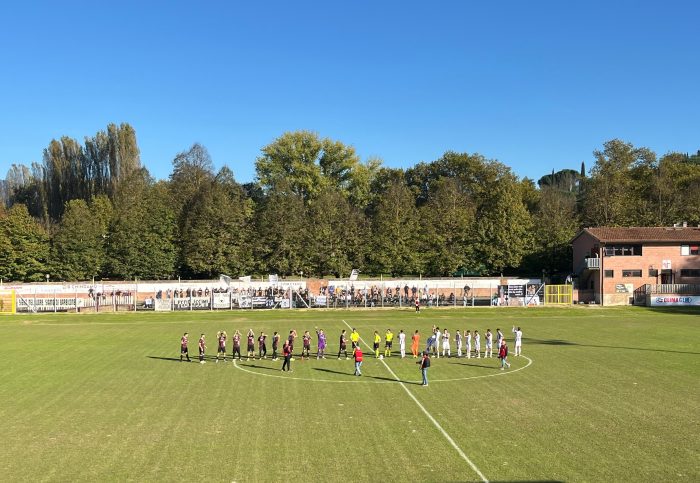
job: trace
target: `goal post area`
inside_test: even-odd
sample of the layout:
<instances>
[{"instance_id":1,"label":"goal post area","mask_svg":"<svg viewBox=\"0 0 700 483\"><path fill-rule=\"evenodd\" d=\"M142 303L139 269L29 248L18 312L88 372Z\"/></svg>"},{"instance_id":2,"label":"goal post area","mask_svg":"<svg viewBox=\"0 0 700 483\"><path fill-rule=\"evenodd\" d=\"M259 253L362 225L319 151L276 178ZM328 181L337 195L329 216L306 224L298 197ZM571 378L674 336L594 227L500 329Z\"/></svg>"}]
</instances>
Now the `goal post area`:
<instances>
[{"instance_id":1,"label":"goal post area","mask_svg":"<svg viewBox=\"0 0 700 483\"><path fill-rule=\"evenodd\" d=\"M16 313L16 294L14 289L0 289L0 314L12 314Z\"/></svg>"}]
</instances>

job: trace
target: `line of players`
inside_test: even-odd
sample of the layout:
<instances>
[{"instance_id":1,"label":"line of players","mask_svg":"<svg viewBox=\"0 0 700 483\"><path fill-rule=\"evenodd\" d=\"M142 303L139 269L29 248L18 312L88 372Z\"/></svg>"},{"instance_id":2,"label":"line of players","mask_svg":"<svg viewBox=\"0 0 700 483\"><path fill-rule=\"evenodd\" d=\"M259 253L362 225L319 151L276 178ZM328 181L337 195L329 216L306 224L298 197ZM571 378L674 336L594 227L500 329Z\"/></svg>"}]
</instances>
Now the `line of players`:
<instances>
[{"instance_id":1,"label":"line of players","mask_svg":"<svg viewBox=\"0 0 700 483\"><path fill-rule=\"evenodd\" d=\"M473 348L475 358L481 358L481 338L477 329L473 334L468 330L462 332L456 330L454 338L457 350L457 357L471 358ZM439 327L433 326L431 335L427 341L426 352L436 357L451 357L451 343L452 337L448 329L441 331ZM255 359L255 343L257 338L258 348L258 359L267 359L267 335L262 330L257 337L253 329L249 329L247 336L247 360ZM373 347L376 358L391 357L393 347L394 333L388 328L384 336L384 355L380 354L381 337L378 331L374 331ZM316 359L326 359L327 338L323 329L316 328L317 342ZM222 330L216 333L217 347L217 364L222 356L226 362L226 346L228 339L226 331ZM297 334L296 330L290 330L289 335L284 343L282 352L286 359L293 360L293 349ZM242 360L241 349L242 334L236 329L232 338L232 359ZM309 331L305 331L302 337L302 359L311 357L311 335ZM340 333L337 358L341 360L341 353L348 359L346 330L344 328ZM493 335L488 328L485 335L484 358L493 357ZM513 326L512 330L515 340L515 356L521 355L522 345L522 332L520 327ZM419 354L420 334L417 329L411 338L411 351L413 358L417 358ZM189 334L185 332L181 339L180 362L185 358L189 362L188 340ZM271 360L278 360L278 350L281 337L278 332L273 332ZM206 348L205 334L202 333L198 342L199 362L203 365ZM399 351L402 358L406 357L406 334L401 329L398 335ZM350 336L353 353L360 340L359 334L354 327ZM496 331L497 351L503 345L504 335L498 327Z\"/></svg>"},{"instance_id":2,"label":"line of players","mask_svg":"<svg viewBox=\"0 0 700 483\"><path fill-rule=\"evenodd\" d=\"M428 339L426 350L438 359L441 355L444 357L451 357L451 343L453 339L456 344L457 357L462 357L471 358L473 353L475 358L481 358L481 336L478 330L474 330L473 334L470 330L465 330L463 333L458 330L455 331L454 340L446 327L442 333L439 327L433 326L433 335ZM488 328L485 334L483 358L493 357L493 333ZM522 347L522 333L521 328L513 326L512 330L515 340L515 355L520 356ZM496 347L497 351L501 347L504 336L500 328L496 328Z\"/></svg>"}]
</instances>

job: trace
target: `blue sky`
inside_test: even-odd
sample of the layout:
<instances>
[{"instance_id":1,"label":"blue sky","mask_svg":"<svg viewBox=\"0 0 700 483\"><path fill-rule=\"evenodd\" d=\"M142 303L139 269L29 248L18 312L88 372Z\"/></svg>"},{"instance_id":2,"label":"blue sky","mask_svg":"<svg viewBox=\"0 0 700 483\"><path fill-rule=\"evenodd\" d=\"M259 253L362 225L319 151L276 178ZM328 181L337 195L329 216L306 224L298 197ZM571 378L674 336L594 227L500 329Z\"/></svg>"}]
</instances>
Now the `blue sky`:
<instances>
[{"instance_id":1,"label":"blue sky","mask_svg":"<svg viewBox=\"0 0 700 483\"><path fill-rule=\"evenodd\" d=\"M143 163L157 179L169 176L173 156L198 141L208 148L217 167L229 165L240 182L254 179L254 162L261 148L286 131L307 129L354 146L363 160L377 155L390 167L405 167L439 158L447 150L482 154L511 166L517 175L537 179L553 169L592 167L594 150L611 138L620 138L663 154L669 151L694 152L700 149L700 5L691 1L546 2L542 1L422 2L401 1L159 2L154 1L66 2L2 2L0 12L0 178L12 164L39 161L50 140L65 135L81 140L112 123L129 122L136 129Z\"/></svg>"}]
</instances>

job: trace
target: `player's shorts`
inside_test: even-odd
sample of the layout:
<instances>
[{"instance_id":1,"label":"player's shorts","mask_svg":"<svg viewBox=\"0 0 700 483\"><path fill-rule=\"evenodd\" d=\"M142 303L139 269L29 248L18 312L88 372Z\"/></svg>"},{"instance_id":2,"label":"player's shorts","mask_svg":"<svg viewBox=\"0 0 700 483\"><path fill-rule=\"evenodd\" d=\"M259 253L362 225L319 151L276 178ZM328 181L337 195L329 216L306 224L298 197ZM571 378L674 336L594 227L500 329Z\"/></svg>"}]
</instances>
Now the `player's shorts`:
<instances>
[{"instance_id":1,"label":"player's shorts","mask_svg":"<svg viewBox=\"0 0 700 483\"><path fill-rule=\"evenodd\" d=\"M346 349L346 344L341 344L340 346L340 350L343 351L347 350Z\"/></svg>"},{"instance_id":2,"label":"player's shorts","mask_svg":"<svg viewBox=\"0 0 700 483\"><path fill-rule=\"evenodd\" d=\"M492 343L491 342L487 342L486 344L486 348L489 349L493 348L492 347Z\"/></svg>"},{"instance_id":3,"label":"player's shorts","mask_svg":"<svg viewBox=\"0 0 700 483\"><path fill-rule=\"evenodd\" d=\"M515 347L521 347L522 343L522 341L516 341L515 343Z\"/></svg>"},{"instance_id":4,"label":"player's shorts","mask_svg":"<svg viewBox=\"0 0 700 483\"><path fill-rule=\"evenodd\" d=\"M188 347L184 346L181 346L181 354L187 354L188 352Z\"/></svg>"},{"instance_id":5,"label":"player's shorts","mask_svg":"<svg viewBox=\"0 0 700 483\"><path fill-rule=\"evenodd\" d=\"M219 346L218 349L218 353L224 353L225 355L226 351L226 350L225 346Z\"/></svg>"},{"instance_id":6,"label":"player's shorts","mask_svg":"<svg viewBox=\"0 0 700 483\"><path fill-rule=\"evenodd\" d=\"M205 350L203 349L199 349L199 355L201 356L205 354Z\"/></svg>"},{"instance_id":7,"label":"player's shorts","mask_svg":"<svg viewBox=\"0 0 700 483\"><path fill-rule=\"evenodd\" d=\"M253 352L255 349L254 344L249 344L247 349L249 352Z\"/></svg>"},{"instance_id":8,"label":"player's shorts","mask_svg":"<svg viewBox=\"0 0 700 483\"><path fill-rule=\"evenodd\" d=\"M354 341L352 341L351 344L352 344L352 348L355 349L358 345L358 343Z\"/></svg>"},{"instance_id":9,"label":"player's shorts","mask_svg":"<svg viewBox=\"0 0 700 483\"><path fill-rule=\"evenodd\" d=\"M391 341L387 341L385 344L385 347L391 349L392 347L392 343Z\"/></svg>"},{"instance_id":10,"label":"player's shorts","mask_svg":"<svg viewBox=\"0 0 700 483\"><path fill-rule=\"evenodd\" d=\"M379 348L379 343L376 343L376 341L373 345L373 347L375 350Z\"/></svg>"}]
</instances>

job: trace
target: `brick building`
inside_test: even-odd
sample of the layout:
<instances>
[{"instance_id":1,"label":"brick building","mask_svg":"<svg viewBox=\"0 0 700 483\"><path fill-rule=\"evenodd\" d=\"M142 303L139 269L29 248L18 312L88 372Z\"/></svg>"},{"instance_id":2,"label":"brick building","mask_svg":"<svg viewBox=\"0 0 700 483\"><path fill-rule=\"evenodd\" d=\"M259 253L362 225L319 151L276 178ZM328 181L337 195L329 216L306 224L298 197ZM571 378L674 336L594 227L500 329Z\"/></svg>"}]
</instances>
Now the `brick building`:
<instances>
[{"instance_id":1,"label":"brick building","mask_svg":"<svg viewBox=\"0 0 700 483\"><path fill-rule=\"evenodd\" d=\"M585 228L572 240L573 250L573 270L577 278L577 292L575 299L584 302L593 302L604 305L619 305L632 303L634 291L647 284L700 284L700 227L676 226L672 227L607 227Z\"/></svg>"}]
</instances>

